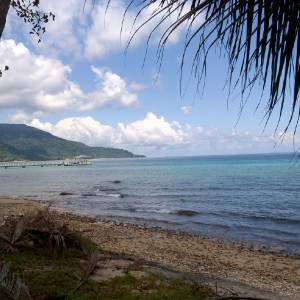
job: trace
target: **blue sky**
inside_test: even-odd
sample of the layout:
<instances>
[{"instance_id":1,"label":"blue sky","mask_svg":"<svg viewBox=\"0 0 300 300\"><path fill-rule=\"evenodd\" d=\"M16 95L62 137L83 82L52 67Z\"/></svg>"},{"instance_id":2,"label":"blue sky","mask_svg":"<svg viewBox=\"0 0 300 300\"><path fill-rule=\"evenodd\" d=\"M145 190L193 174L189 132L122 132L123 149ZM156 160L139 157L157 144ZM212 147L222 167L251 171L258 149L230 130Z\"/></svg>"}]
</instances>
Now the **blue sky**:
<instances>
[{"instance_id":1,"label":"blue sky","mask_svg":"<svg viewBox=\"0 0 300 300\"><path fill-rule=\"evenodd\" d=\"M208 70L203 94L196 93L196 81L193 77L186 85L189 78L189 66L193 57L193 46L187 54L183 83L184 94L180 96L180 61L183 50L185 28L177 30L171 37L166 47L160 73L156 58L157 42L167 24L158 29L150 42L144 68L143 64L147 37L154 23L145 26L133 39L125 56L125 46L130 34L135 14L134 9L130 10L126 18L121 37L120 30L125 4L122 0L113 1L105 16L106 1L88 1L83 12L83 1L64 0L66 1L41 1L41 9L46 12L52 11L56 17L54 22L47 23L46 32L42 37L42 42L37 44L37 37L29 34L31 28L15 15L14 11L10 10L4 34L0 43L1 65L11 67L0 80L0 123L22 123L48 131L59 137L83 142L89 145L123 148L138 154L154 156L225 154L294 151L299 145L299 136L293 136L293 126L283 140L276 144L285 125L287 114L274 134L277 119L275 114L266 127L264 121L265 95L262 99L262 104L256 109L261 93L258 87L254 89L240 118L239 117L241 98L235 90L228 99L228 86L223 87L227 76L227 61L219 55L218 51L213 50L209 58ZM145 21L150 12L146 10L137 22Z\"/></svg>"}]
</instances>

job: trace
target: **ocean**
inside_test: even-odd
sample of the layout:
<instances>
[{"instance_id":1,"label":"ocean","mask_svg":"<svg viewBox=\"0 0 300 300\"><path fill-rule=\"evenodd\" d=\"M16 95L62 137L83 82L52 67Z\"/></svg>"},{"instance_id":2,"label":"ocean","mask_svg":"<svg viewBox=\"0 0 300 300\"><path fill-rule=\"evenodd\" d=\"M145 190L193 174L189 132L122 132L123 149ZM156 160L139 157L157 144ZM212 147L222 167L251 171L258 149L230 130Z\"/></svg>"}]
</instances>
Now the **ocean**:
<instances>
[{"instance_id":1,"label":"ocean","mask_svg":"<svg viewBox=\"0 0 300 300\"><path fill-rule=\"evenodd\" d=\"M59 166L55 167L0 168L0 196L18 197L48 201L54 206L74 212L94 217L111 219L123 222L183 231L229 241L234 241L252 245L259 248L263 247L291 254L300 254L300 161L292 158L293 154L257 154L247 155L148 158L136 159L111 159L93 160L92 165L72 167ZM61 192L73 193L62 197Z\"/></svg>"}]
</instances>

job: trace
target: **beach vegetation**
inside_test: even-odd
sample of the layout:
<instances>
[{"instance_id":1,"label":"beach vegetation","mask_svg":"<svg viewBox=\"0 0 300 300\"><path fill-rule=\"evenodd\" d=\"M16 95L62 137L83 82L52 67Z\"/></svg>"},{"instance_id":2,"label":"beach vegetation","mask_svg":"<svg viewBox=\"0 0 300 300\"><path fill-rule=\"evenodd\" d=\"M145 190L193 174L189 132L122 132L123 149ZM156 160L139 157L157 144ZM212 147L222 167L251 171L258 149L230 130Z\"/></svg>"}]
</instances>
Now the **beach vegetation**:
<instances>
[{"instance_id":1,"label":"beach vegetation","mask_svg":"<svg viewBox=\"0 0 300 300\"><path fill-rule=\"evenodd\" d=\"M29 291L27 287L11 270L10 263L5 261L0 261L0 295L1 299L19 299L30 300L31 298Z\"/></svg>"},{"instance_id":2,"label":"beach vegetation","mask_svg":"<svg viewBox=\"0 0 300 300\"><path fill-rule=\"evenodd\" d=\"M133 276L129 272L123 276L98 282L94 280L87 278L79 288L73 291L73 289L77 282L75 277L71 274L74 270L74 266L80 266L82 263L81 259L72 253L67 251L66 255L55 259L42 255L27 250L19 253L0 253L1 259L9 260L11 264L13 272L19 275L23 285L26 286L32 299L59 298L63 296L66 299L92 299L129 299L180 299L184 300L195 299L208 299L209 296L214 296L215 294L213 290L198 283L192 283L184 278L167 278L159 274L151 273L144 277L138 279ZM0 298L4 300L10 298ZM22 300L27 298L18 298Z\"/></svg>"},{"instance_id":3,"label":"beach vegetation","mask_svg":"<svg viewBox=\"0 0 300 300\"><path fill-rule=\"evenodd\" d=\"M98 281L90 277L96 267L101 265L100 253L95 244L85 237L71 231L62 221L57 219L47 208L36 213L27 214L21 217L8 219L0 229L0 283L0 293L1 299L51 299L55 298L66 299L170 299L206 299L210 296L215 295L212 289L183 278L169 278L157 273L141 271L143 276L137 276L133 273L143 269L144 262L139 260L133 261L131 265L125 266L121 276ZM102 252L103 256L107 257L108 252Z\"/></svg>"},{"instance_id":4,"label":"beach vegetation","mask_svg":"<svg viewBox=\"0 0 300 300\"><path fill-rule=\"evenodd\" d=\"M4 266L9 262L13 267L13 272L19 273L21 268L29 273L28 282L31 285L35 273L36 284L39 286L45 281L45 268L53 273L48 280L52 281L53 285L61 281L63 282L63 290L55 289L56 296L65 296L78 289L95 268L99 258L99 253L95 246L90 242L70 231L67 225L60 222L55 221L51 212L47 209L41 210L36 213L30 213L18 218L12 218L6 221L6 224L0 228L1 251L4 256L2 259ZM66 277L70 277L69 281L64 280ZM74 262L75 256L79 261ZM43 265L41 269L41 261ZM34 271L38 270L37 274ZM69 282L69 285L64 283Z\"/></svg>"}]
</instances>

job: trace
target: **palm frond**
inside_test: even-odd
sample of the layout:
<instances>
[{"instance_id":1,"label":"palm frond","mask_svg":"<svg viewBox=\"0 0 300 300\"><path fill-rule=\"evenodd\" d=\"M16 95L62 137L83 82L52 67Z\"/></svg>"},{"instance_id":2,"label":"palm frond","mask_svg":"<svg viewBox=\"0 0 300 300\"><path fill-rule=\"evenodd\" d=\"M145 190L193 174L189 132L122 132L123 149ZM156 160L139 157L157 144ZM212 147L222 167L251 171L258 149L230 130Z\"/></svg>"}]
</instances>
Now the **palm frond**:
<instances>
[{"instance_id":1,"label":"palm frond","mask_svg":"<svg viewBox=\"0 0 300 300\"><path fill-rule=\"evenodd\" d=\"M11 239L11 244L12 244L16 243L25 232L28 228L29 225L32 221L32 216L30 215L25 215L16 222L13 233Z\"/></svg>"},{"instance_id":2,"label":"palm frond","mask_svg":"<svg viewBox=\"0 0 300 300\"><path fill-rule=\"evenodd\" d=\"M53 257L57 257L59 253L63 253L66 247L65 239L71 234L67 227L56 222L56 221L51 214L48 209L44 209L32 214L32 213L27 214L19 219L12 219L8 221L6 225L0 228L0 239L10 246L10 249L13 250L24 247L32 247L34 244L36 249L40 246L38 244L39 242L41 247L44 251L46 244L49 254Z\"/></svg>"},{"instance_id":3,"label":"palm frond","mask_svg":"<svg viewBox=\"0 0 300 300\"><path fill-rule=\"evenodd\" d=\"M72 289L66 293L55 298L63 298L77 290L84 282L94 270L99 260L99 254L98 250L94 250L94 251L90 253L88 260L83 264L80 266L81 265L77 265L73 272L69 275L77 280L77 282L73 289Z\"/></svg>"},{"instance_id":4,"label":"palm frond","mask_svg":"<svg viewBox=\"0 0 300 300\"><path fill-rule=\"evenodd\" d=\"M51 256L53 257L57 257L59 253L63 253L64 252L66 248L65 239L63 235L59 232L53 232L55 233L50 233L49 240L49 251Z\"/></svg>"},{"instance_id":5,"label":"palm frond","mask_svg":"<svg viewBox=\"0 0 300 300\"><path fill-rule=\"evenodd\" d=\"M28 289L13 272L11 272L10 264L9 263L4 261L0 261L0 298L3 300L30 300L32 299L29 293Z\"/></svg>"},{"instance_id":6,"label":"palm frond","mask_svg":"<svg viewBox=\"0 0 300 300\"><path fill-rule=\"evenodd\" d=\"M251 92L254 85L258 82L262 91L268 94L265 113L267 122L278 107L278 127L284 112L289 112L289 118L284 127L285 133L294 120L294 134L297 129L300 113L299 97L300 81L300 1L290 0L172 0L133 1L128 6L138 6L137 18L144 9L154 8L149 18L135 30L129 40L128 46L136 34L147 24L154 19L158 20L149 35L147 42L147 49L153 33L170 20L170 17L175 17L175 21L168 26L161 36L158 46L157 55L161 65L163 58L165 47L172 34L182 26L186 26L185 44L182 57L180 81L182 85L183 68L186 63L188 50L197 43L191 68L191 72L195 77L199 85L206 73L208 55L214 46L223 49L228 57L229 76L228 80L230 91L240 86L242 107L244 106L243 97L246 91ZM199 20L204 16L204 22L199 24ZM263 105L260 98L258 105Z\"/></svg>"}]
</instances>

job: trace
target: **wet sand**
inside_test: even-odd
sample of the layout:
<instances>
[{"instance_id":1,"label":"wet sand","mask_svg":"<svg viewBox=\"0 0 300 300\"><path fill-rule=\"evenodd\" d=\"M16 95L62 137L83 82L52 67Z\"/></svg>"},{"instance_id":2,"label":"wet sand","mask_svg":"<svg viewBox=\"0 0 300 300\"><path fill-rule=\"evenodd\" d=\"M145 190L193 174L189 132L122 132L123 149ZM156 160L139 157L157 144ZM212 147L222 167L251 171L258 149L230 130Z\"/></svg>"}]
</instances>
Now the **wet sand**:
<instances>
[{"instance_id":1,"label":"wet sand","mask_svg":"<svg viewBox=\"0 0 300 300\"><path fill-rule=\"evenodd\" d=\"M249 246L237 245L191 234L127 224L106 220L97 220L64 212L57 212L58 219L67 223L73 229L92 239L101 249L123 255L129 255L135 258L158 264L182 272L188 272L195 275L203 275L212 279L217 278L248 285L260 289L273 292L278 295L278 299L300 299L300 255L286 256L261 250L255 250ZM39 209L42 204L38 202L18 199L0 199L0 224L2 224L8 216L13 215L23 214L27 211L33 211Z\"/></svg>"}]
</instances>

